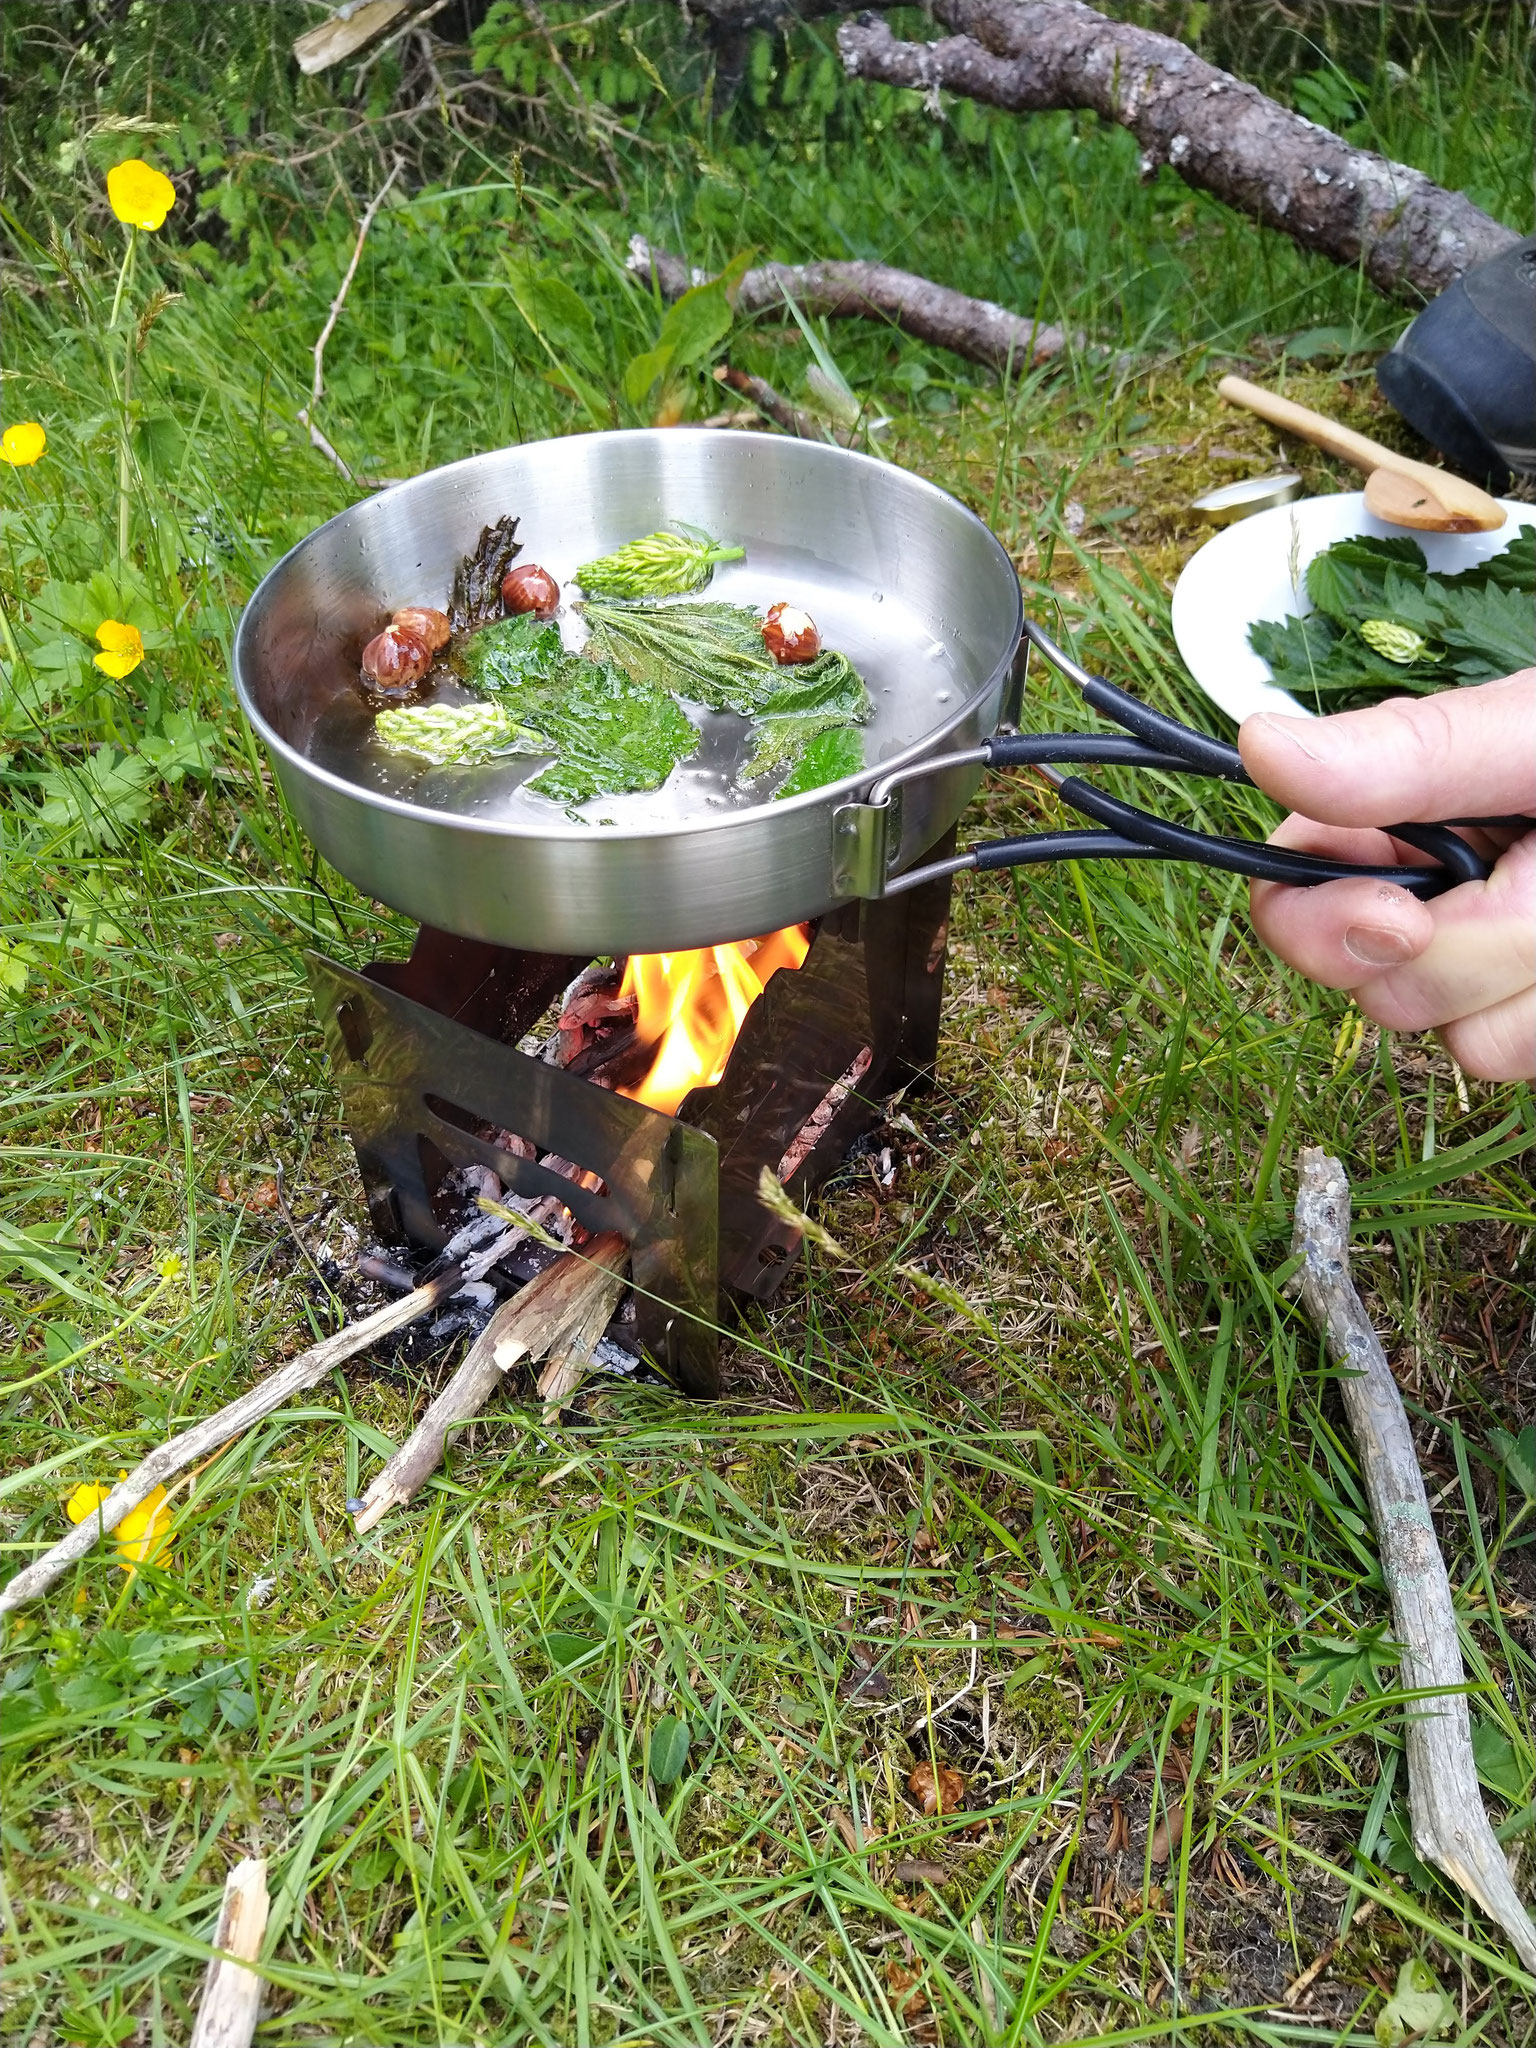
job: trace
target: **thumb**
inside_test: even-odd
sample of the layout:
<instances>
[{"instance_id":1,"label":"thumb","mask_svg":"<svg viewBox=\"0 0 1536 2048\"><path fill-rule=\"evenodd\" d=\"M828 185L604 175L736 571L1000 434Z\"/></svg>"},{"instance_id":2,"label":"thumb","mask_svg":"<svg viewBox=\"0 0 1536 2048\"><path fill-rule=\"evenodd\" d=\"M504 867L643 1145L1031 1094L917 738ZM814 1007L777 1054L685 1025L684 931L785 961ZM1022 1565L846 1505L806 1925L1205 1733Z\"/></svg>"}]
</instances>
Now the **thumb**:
<instances>
[{"instance_id":1,"label":"thumb","mask_svg":"<svg viewBox=\"0 0 1536 2048\"><path fill-rule=\"evenodd\" d=\"M1363 826L1536 811L1536 668L1502 680L1421 697L1396 698L1372 707L1315 719L1260 713L1244 721L1237 740L1245 767L1259 788L1292 810L1322 823Z\"/></svg>"}]
</instances>

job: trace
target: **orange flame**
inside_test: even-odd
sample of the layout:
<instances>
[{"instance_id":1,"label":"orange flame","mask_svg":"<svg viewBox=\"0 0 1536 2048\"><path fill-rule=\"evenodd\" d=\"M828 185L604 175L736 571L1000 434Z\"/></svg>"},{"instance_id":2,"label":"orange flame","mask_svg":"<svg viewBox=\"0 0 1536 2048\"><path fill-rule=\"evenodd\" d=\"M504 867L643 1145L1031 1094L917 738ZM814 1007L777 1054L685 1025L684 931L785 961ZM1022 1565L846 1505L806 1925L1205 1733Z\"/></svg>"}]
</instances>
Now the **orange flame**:
<instances>
[{"instance_id":1,"label":"orange flame","mask_svg":"<svg viewBox=\"0 0 1536 2048\"><path fill-rule=\"evenodd\" d=\"M810 947L806 928L794 926L766 937L685 952L629 956L620 993L637 996L637 1034L642 1044L657 1044L652 1065L642 1079L618 1092L671 1115L691 1088L720 1080L748 1010L777 968L799 968Z\"/></svg>"}]
</instances>

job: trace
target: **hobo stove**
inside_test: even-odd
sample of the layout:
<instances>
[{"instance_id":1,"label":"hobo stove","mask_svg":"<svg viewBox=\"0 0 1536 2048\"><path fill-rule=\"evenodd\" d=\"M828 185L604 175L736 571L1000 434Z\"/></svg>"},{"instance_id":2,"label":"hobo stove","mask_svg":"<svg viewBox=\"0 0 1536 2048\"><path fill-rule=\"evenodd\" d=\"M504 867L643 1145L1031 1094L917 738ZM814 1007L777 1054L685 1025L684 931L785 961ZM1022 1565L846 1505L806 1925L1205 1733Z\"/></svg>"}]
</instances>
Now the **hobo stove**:
<instances>
[{"instance_id":1,"label":"hobo stove","mask_svg":"<svg viewBox=\"0 0 1536 2048\"><path fill-rule=\"evenodd\" d=\"M777 970L748 1011L718 1083L693 1088L670 1116L518 1048L585 961L488 945L421 926L408 961L376 961L357 973L313 953L308 967L374 1227L385 1240L436 1251L447 1239L438 1190L455 1167L486 1166L518 1197L555 1196L588 1232L617 1231L630 1243L635 1342L689 1395L718 1394L717 1328L727 1296L771 1299L799 1248L799 1234L759 1201L759 1175L767 1165L801 1207L878 1118L890 1092L929 1076L937 1049L951 886L947 875L898 897L853 903L818 920L802 966ZM572 1163L599 1183L586 1187L506 1148L519 1139ZM953 833L932 850L941 859L952 847Z\"/></svg>"}]
</instances>

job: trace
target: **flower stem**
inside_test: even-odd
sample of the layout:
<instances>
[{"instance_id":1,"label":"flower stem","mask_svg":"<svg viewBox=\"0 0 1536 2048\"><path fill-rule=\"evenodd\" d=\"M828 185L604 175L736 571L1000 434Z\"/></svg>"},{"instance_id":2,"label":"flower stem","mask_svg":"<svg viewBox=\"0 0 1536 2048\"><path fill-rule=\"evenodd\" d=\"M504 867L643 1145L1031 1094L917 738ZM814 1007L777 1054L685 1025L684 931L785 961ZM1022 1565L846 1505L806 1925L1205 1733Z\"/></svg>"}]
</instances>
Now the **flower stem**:
<instances>
[{"instance_id":1,"label":"flower stem","mask_svg":"<svg viewBox=\"0 0 1536 2048\"><path fill-rule=\"evenodd\" d=\"M131 402L133 363L133 327L130 320L124 339L124 365L122 382L119 445L118 512L118 551L120 562L126 566L129 552L132 467L131 442ZM125 286L132 269L139 232L137 228L130 228L112 305L108 328L115 328L123 301Z\"/></svg>"},{"instance_id":2,"label":"flower stem","mask_svg":"<svg viewBox=\"0 0 1536 2048\"><path fill-rule=\"evenodd\" d=\"M137 243L138 228L130 228L124 253L117 280L108 326L115 328L127 280L131 270Z\"/></svg>"}]
</instances>

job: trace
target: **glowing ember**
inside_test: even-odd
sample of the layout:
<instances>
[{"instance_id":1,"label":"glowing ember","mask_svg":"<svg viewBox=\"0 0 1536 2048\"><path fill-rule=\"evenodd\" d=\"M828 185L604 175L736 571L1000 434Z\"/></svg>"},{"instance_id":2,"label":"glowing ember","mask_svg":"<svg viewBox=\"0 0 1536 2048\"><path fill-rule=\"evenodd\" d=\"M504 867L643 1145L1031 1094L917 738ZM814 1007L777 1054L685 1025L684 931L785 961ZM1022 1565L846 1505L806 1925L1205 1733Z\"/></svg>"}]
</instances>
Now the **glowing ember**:
<instances>
[{"instance_id":1,"label":"glowing ember","mask_svg":"<svg viewBox=\"0 0 1536 2048\"><path fill-rule=\"evenodd\" d=\"M644 1078L619 1092L671 1115L693 1086L715 1084L721 1077L747 1012L778 967L799 968L810 947L806 929L794 926L766 937L680 953L630 956L620 994L633 994L638 1001L637 1035L642 1044L656 1044L654 1060Z\"/></svg>"}]
</instances>

